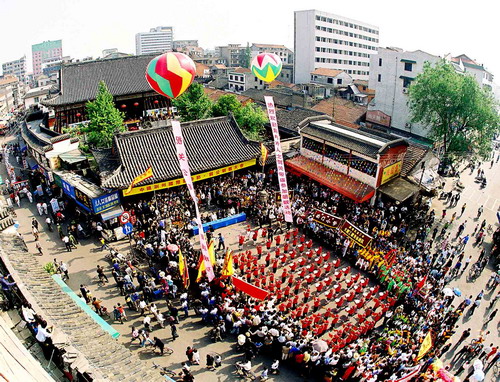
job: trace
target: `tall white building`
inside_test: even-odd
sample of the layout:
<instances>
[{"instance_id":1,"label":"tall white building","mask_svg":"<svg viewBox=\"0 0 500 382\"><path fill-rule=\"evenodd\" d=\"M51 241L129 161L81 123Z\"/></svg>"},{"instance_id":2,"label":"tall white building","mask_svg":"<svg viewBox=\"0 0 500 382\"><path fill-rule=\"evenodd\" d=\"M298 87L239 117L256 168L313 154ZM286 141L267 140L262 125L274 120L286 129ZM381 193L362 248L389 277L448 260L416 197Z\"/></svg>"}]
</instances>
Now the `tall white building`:
<instances>
[{"instance_id":1,"label":"tall white building","mask_svg":"<svg viewBox=\"0 0 500 382\"><path fill-rule=\"evenodd\" d=\"M150 54L155 53L161 53L165 52L172 51L173 47L173 27L168 27L158 26L160 27L152 28L149 32L137 33L136 36L136 55Z\"/></svg>"},{"instance_id":2,"label":"tall white building","mask_svg":"<svg viewBox=\"0 0 500 382\"><path fill-rule=\"evenodd\" d=\"M376 52L379 42L379 28L375 26L341 16L315 10L306 10L304 11L295 11L294 34L294 77L295 83L308 83L310 79L310 73L319 68L333 69L345 71L355 80L368 80L369 72L370 56Z\"/></svg>"},{"instance_id":3,"label":"tall white building","mask_svg":"<svg viewBox=\"0 0 500 382\"><path fill-rule=\"evenodd\" d=\"M435 63L443 58L419 50L415 51L407 51L397 48L378 48L378 54L371 55L370 74L368 88L375 90L375 98L370 102L366 116L366 123L395 132L401 132L407 135L427 137L430 130L421 124L411 123L410 110L407 103L408 99L408 88L417 75L422 72L425 62Z\"/></svg>"}]
</instances>

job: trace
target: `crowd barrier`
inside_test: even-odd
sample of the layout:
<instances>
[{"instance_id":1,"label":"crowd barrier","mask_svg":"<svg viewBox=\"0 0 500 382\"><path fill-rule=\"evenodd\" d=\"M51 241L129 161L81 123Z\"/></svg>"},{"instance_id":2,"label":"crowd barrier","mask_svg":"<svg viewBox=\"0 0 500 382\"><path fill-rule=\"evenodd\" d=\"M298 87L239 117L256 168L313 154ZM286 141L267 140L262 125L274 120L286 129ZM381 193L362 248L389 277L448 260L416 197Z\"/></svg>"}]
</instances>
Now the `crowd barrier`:
<instances>
[{"instance_id":1,"label":"crowd barrier","mask_svg":"<svg viewBox=\"0 0 500 382\"><path fill-rule=\"evenodd\" d=\"M226 218L220 219L210 222L204 223L203 225L203 229L205 233L211 225L212 226L214 230L215 229L226 227L230 225L236 224L240 222L245 221L247 217L245 213L241 213L239 214L230 216ZM192 229L192 235L197 235L198 233L198 228L197 226Z\"/></svg>"}]
</instances>

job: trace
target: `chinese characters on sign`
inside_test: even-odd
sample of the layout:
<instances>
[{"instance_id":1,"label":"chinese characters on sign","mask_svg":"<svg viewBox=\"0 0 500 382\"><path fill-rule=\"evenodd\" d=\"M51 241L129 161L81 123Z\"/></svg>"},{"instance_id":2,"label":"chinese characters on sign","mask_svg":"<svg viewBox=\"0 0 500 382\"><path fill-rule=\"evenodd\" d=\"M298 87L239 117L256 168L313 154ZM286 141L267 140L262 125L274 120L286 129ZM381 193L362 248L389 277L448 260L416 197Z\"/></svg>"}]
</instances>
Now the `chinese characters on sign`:
<instances>
[{"instance_id":1,"label":"chinese characters on sign","mask_svg":"<svg viewBox=\"0 0 500 382\"><path fill-rule=\"evenodd\" d=\"M118 192L114 192L109 194L108 194L92 199L92 207L95 214L100 213L105 211L115 206L120 204L119 196Z\"/></svg>"},{"instance_id":2,"label":"chinese characters on sign","mask_svg":"<svg viewBox=\"0 0 500 382\"><path fill-rule=\"evenodd\" d=\"M387 182L393 178L400 174L402 167L402 161L393 164L383 169L382 177L381 181L381 185Z\"/></svg>"},{"instance_id":3,"label":"chinese characters on sign","mask_svg":"<svg viewBox=\"0 0 500 382\"><path fill-rule=\"evenodd\" d=\"M314 209L312 213L313 215L313 220L320 224L324 225L331 228L336 228L339 226L343 219L325 212L317 209Z\"/></svg>"},{"instance_id":4,"label":"chinese characters on sign","mask_svg":"<svg viewBox=\"0 0 500 382\"><path fill-rule=\"evenodd\" d=\"M276 163L278 178L281 194L281 202L282 204L284 217L286 222L292 222L293 220L291 209L291 201L289 197L284 163L280 140L279 132L275 108L273 98L269 96L264 96L271 128L273 133L275 152Z\"/></svg>"},{"instance_id":5,"label":"chinese characters on sign","mask_svg":"<svg viewBox=\"0 0 500 382\"><path fill-rule=\"evenodd\" d=\"M180 122L173 120L172 123L172 129L174 136L177 156L179 160L180 169L184 176L185 182L195 205L196 217L196 221L198 226L200 245L205 265L206 274L210 282L215 277L208 251L208 247L205 239L203 227L199 210L198 203L190 171L186 150L184 143Z\"/></svg>"},{"instance_id":6,"label":"chinese characters on sign","mask_svg":"<svg viewBox=\"0 0 500 382\"><path fill-rule=\"evenodd\" d=\"M369 244L372 239L372 237L368 235L364 232L349 222L349 221L345 220L340 229L344 235L352 240L357 244L364 248Z\"/></svg>"}]
</instances>

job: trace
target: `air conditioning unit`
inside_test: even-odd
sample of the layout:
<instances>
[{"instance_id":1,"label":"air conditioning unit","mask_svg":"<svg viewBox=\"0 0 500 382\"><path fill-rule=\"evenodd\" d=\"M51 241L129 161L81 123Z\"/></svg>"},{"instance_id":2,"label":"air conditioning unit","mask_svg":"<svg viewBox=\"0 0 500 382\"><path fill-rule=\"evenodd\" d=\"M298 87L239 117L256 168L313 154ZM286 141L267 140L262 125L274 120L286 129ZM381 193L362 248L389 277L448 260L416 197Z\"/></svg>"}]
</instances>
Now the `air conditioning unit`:
<instances>
[{"instance_id":1,"label":"air conditioning unit","mask_svg":"<svg viewBox=\"0 0 500 382\"><path fill-rule=\"evenodd\" d=\"M403 92L404 94L408 94L408 88L403 88Z\"/></svg>"},{"instance_id":2,"label":"air conditioning unit","mask_svg":"<svg viewBox=\"0 0 500 382\"><path fill-rule=\"evenodd\" d=\"M405 128L411 128L412 127L411 123L405 123Z\"/></svg>"}]
</instances>

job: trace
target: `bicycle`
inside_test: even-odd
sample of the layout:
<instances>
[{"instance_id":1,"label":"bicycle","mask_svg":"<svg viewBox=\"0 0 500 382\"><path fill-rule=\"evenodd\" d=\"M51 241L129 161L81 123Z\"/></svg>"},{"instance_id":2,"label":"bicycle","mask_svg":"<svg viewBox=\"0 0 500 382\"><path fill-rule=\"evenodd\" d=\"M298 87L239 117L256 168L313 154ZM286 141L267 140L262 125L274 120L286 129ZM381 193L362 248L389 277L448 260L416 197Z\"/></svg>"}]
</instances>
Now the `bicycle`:
<instances>
[{"instance_id":1,"label":"bicycle","mask_svg":"<svg viewBox=\"0 0 500 382\"><path fill-rule=\"evenodd\" d=\"M171 378L175 378L179 376L176 372L167 368L157 364L153 361L153 365L152 368L156 370L156 369L160 369L160 371L159 371L162 376L165 376Z\"/></svg>"}]
</instances>

